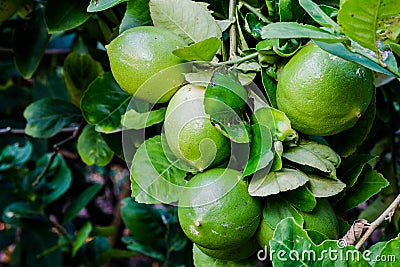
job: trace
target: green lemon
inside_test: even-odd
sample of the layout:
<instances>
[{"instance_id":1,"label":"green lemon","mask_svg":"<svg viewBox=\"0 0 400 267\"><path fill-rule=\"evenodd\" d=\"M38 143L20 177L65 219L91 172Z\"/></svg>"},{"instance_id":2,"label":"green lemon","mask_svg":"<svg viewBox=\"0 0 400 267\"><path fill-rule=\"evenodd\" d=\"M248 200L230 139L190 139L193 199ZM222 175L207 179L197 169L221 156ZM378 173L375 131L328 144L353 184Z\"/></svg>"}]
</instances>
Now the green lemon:
<instances>
[{"instance_id":1,"label":"green lemon","mask_svg":"<svg viewBox=\"0 0 400 267\"><path fill-rule=\"evenodd\" d=\"M192 241L203 248L215 250L225 250L229 248L234 248L250 240L256 231L260 222L261 214L261 205L258 199L251 197L248 193L248 187L246 182L241 179L241 173L233 169L215 168L196 175L187 183L188 188L183 193L179 201L178 214L180 224L184 232L188 237Z\"/></svg>"},{"instance_id":2,"label":"green lemon","mask_svg":"<svg viewBox=\"0 0 400 267\"><path fill-rule=\"evenodd\" d=\"M0 22L4 21L11 17L19 8L21 6L22 0L0 0Z\"/></svg>"},{"instance_id":3,"label":"green lemon","mask_svg":"<svg viewBox=\"0 0 400 267\"><path fill-rule=\"evenodd\" d=\"M172 96L179 86L184 81L184 77L182 73L186 71L187 65L179 66L178 64L185 62L171 52L186 45L185 41L180 37L169 31L152 26L140 26L125 31L106 46L108 56L110 61L111 71L118 84L127 92L136 98L153 103L159 102L160 103L167 102ZM144 83L157 74L172 67L172 69L163 75L155 76L154 80L145 86Z\"/></svg>"},{"instance_id":4,"label":"green lemon","mask_svg":"<svg viewBox=\"0 0 400 267\"><path fill-rule=\"evenodd\" d=\"M250 257L258 251L260 250L260 247L256 240L253 238L243 243L236 246L231 247L227 247L223 249L219 250L208 249L200 246L196 245L203 253L213 258L228 261L240 261Z\"/></svg>"},{"instance_id":5,"label":"green lemon","mask_svg":"<svg viewBox=\"0 0 400 267\"><path fill-rule=\"evenodd\" d=\"M272 238L274 233L274 229L270 227L263 217L255 235L255 237L259 245L264 249L268 251L269 246L269 242Z\"/></svg>"},{"instance_id":6,"label":"green lemon","mask_svg":"<svg viewBox=\"0 0 400 267\"><path fill-rule=\"evenodd\" d=\"M374 89L372 71L359 65L345 60L331 54L321 49L313 43L303 48L294 56L290 60L283 69L278 78L278 84L276 94L277 104L279 109L286 113L292 124L293 128L307 135L315 135L326 136L333 135L353 127L366 110L372 98Z\"/></svg>"},{"instance_id":7,"label":"green lemon","mask_svg":"<svg viewBox=\"0 0 400 267\"><path fill-rule=\"evenodd\" d=\"M167 107L164 124L164 130L166 139L169 146L176 157L188 163L192 166L201 171L212 165L218 164L226 160L230 154L230 140L224 136L211 124L209 115L206 114L204 108L204 102L205 88L189 84L179 89L171 99Z\"/></svg>"}]
</instances>

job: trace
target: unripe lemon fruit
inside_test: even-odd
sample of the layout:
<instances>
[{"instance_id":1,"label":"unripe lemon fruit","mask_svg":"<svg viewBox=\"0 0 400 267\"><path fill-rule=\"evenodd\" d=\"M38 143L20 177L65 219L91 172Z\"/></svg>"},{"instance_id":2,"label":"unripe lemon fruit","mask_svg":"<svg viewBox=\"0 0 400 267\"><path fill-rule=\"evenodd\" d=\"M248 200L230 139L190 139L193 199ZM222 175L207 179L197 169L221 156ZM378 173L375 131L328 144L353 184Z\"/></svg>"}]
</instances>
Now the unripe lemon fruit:
<instances>
[{"instance_id":1,"label":"unripe lemon fruit","mask_svg":"<svg viewBox=\"0 0 400 267\"><path fill-rule=\"evenodd\" d=\"M242 176L240 172L232 169L215 168L196 175L187 183L187 189L182 195L179 201L178 214L180 224L184 232L188 237L192 241L203 248L211 250L219 250L223 254L220 250L226 250L230 248L235 248L251 239L256 231L260 222L261 214L261 205L258 199L250 196L247 190L248 187L246 182L242 180Z\"/></svg>"},{"instance_id":2,"label":"unripe lemon fruit","mask_svg":"<svg viewBox=\"0 0 400 267\"><path fill-rule=\"evenodd\" d=\"M169 68L184 62L183 60L173 54L172 51L186 45L185 41L180 37L169 31L152 26L140 26L125 31L116 38L109 44L106 47L110 62L111 71L118 84L127 92L136 98L153 103L160 103L167 102L182 83L184 79L183 73L186 69L186 65L174 67L167 75L161 75L161 77L138 90L140 87L154 75Z\"/></svg>"},{"instance_id":3,"label":"unripe lemon fruit","mask_svg":"<svg viewBox=\"0 0 400 267\"><path fill-rule=\"evenodd\" d=\"M276 94L277 104L279 109L286 113L292 124L293 128L307 135L313 135L326 136L333 135L353 127L366 110L372 98L374 88L372 71L362 66L337 57L323 50L314 44L310 44L301 49L297 54L292 57L283 69L278 78L278 84Z\"/></svg>"},{"instance_id":4,"label":"unripe lemon fruit","mask_svg":"<svg viewBox=\"0 0 400 267\"><path fill-rule=\"evenodd\" d=\"M204 102L205 88L189 84L179 89L171 99L167 107L164 124L164 130L166 139L169 146L176 157L194 167L198 170L202 171L210 166L218 164L226 160L230 154L230 140L224 136L211 124L209 115L205 113Z\"/></svg>"}]
</instances>

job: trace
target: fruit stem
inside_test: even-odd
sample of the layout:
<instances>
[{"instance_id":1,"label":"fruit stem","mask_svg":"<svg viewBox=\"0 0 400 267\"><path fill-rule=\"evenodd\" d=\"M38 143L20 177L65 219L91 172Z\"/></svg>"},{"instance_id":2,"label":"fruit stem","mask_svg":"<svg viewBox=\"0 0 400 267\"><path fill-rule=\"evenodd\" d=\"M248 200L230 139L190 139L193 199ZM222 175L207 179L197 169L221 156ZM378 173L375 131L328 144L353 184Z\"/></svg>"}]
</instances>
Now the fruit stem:
<instances>
[{"instance_id":1,"label":"fruit stem","mask_svg":"<svg viewBox=\"0 0 400 267\"><path fill-rule=\"evenodd\" d=\"M384 220L390 220L393 216L397 208L399 207L400 203L400 193L396 198L389 206L376 220L371 223L368 229L361 238L355 246L358 250L362 246L374 231Z\"/></svg>"},{"instance_id":2,"label":"fruit stem","mask_svg":"<svg viewBox=\"0 0 400 267\"><path fill-rule=\"evenodd\" d=\"M234 13L235 15L236 4L236 0L230 0L229 3L229 19L231 22L231 24L229 34L229 58L230 60L236 57L236 43L237 42L236 37L236 19Z\"/></svg>"},{"instance_id":3,"label":"fruit stem","mask_svg":"<svg viewBox=\"0 0 400 267\"><path fill-rule=\"evenodd\" d=\"M243 63L244 62L257 57L258 56L258 52L257 52L250 54L244 57L222 62L219 62L213 65L217 66L230 65Z\"/></svg>"}]
</instances>

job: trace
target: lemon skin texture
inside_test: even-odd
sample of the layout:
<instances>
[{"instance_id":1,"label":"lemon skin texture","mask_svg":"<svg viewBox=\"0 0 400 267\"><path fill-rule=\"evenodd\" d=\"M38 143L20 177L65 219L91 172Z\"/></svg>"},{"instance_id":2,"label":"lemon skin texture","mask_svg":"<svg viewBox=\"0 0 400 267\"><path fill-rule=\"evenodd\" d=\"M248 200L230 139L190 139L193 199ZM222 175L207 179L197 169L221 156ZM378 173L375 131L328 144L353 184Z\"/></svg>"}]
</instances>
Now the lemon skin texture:
<instances>
[{"instance_id":1,"label":"lemon skin texture","mask_svg":"<svg viewBox=\"0 0 400 267\"><path fill-rule=\"evenodd\" d=\"M202 171L209 167L220 163L226 160L230 154L230 140L224 136L211 124L209 115L205 113L204 106L204 102L205 88L189 84L179 89L171 99L167 107L164 124L164 130L166 139L169 146L176 157L181 160L200 171Z\"/></svg>"},{"instance_id":2,"label":"lemon skin texture","mask_svg":"<svg viewBox=\"0 0 400 267\"><path fill-rule=\"evenodd\" d=\"M226 247L225 249L219 250L214 250L205 248L198 245L197 245L200 250L205 254L213 258L221 260L230 261L240 261L245 259L248 258L254 254L259 250L260 250L260 247L257 242L254 238L253 238L235 247Z\"/></svg>"},{"instance_id":3,"label":"lemon skin texture","mask_svg":"<svg viewBox=\"0 0 400 267\"><path fill-rule=\"evenodd\" d=\"M22 3L22 0L0 0L0 22L2 22L6 20L12 16L19 8Z\"/></svg>"},{"instance_id":4,"label":"lemon skin texture","mask_svg":"<svg viewBox=\"0 0 400 267\"><path fill-rule=\"evenodd\" d=\"M331 54L321 49L313 43L303 48L289 60L279 75L276 96L278 108L286 113L292 124L293 128L307 135L328 136L333 135L353 127L366 110L372 98L374 89L372 71L357 64L345 60Z\"/></svg>"},{"instance_id":5,"label":"lemon skin texture","mask_svg":"<svg viewBox=\"0 0 400 267\"><path fill-rule=\"evenodd\" d=\"M214 250L224 250L237 247L251 239L254 235L259 225L261 217L261 205L258 199L252 197L248 194L246 182L241 179L241 173L233 169L215 168L202 173L197 174L189 181L187 186L194 190L186 190L182 195L179 201L178 212L179 221L182 228L187 237L202 248ZM210 202L205 203L209 198Z\"/></svg>"},{"instance_id":6,"label":"lemon skin texture","mask_svg":"<svg viewBox=\"0 0 400 267\"><path fill-rule=\"evenodd\" d=\"M140 26L125 31L108 44L106 48L110 63L111 71L116 81L124 90L138 99L144 100L153 103L163 103L168 101L184 80L183 72L185 72L187 68L184 63L181 68L176 65L185 62L171 53L174 49L180 48L186 45L185 41L180 37L169 31L151 26ZM173 66L176 66L173 70L157 78L156 74ZM154 81L140 89L140 87L151 78L155 75Z\"/></svg>"}]
</instances>

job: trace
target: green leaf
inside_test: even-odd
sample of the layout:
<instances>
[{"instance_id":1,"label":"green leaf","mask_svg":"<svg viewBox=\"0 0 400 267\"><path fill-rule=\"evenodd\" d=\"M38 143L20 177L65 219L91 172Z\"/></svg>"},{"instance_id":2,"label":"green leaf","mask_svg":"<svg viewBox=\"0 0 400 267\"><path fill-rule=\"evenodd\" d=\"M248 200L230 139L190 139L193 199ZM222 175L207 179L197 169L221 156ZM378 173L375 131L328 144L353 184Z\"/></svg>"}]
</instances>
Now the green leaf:
<instances>
[{"instance_id":1,"label":"green leaf","mask_svg":"<svg viewBox=\"0 0 400 267\"><path fill-rule=\"evenodd\" d=\"M394 74L383 67L379 64L377 59L370 55L368 57L362 54L355 51L346 46L342 43L328 43L316 40L313 40L317 45L324 50L332 54L353 62L357 63L374 71L380 72L394 77Z\"/></svg>"},{"instance_id":2,"label":"green leaf","mask_svg":"<svg viewBox=\"0 0 400 267\"><path fill-rule=\"evenodd\" d=\"M293 205L296 208L301 211L309 212L313 210L316 206L317 202L312 192L305 186L298 187L300 188L281 193L281 197L283 198Z\"/></svg>"},{"instance_id":3,"label":"green leaf","mask_svg":"<svg viewBox=\"0 0 400 267\"><path fill-rule=\"evenodd\" d=\"M214 57L221 46L221 42L218 38L214 37L209 38L195 43L190 45L183 48L179 48L171 52L176 56L188 61L211 61Z\"/></svg>"},{"instance_id":4,"label":"green leaf","mask_svg":"<svg viewBox=\"0 0 400 267\"><path fill-rule=\"evenodd\" d=\"M165 234L166 229L162 218L160 213L156 209L149 205L137 203L131 198L126 198L122 200L121 215L124 222L126 226L129 230L135 240L140 243L149 245L154 244Z\"/></svg>"},{"instance_id":5,"label":"green leaf","mask_svg":"<svg viewBox=\"0 0 400 267\"><path fill-rule=\"evenodd\" d=\"M1 217L2 221L5 223L15 227L20 227L22 223L23 225L23 220L28 219L36 218L40 218L40 217L39 213L35 210L33 208L30 203L24 202L14 202L5 208Z\"/></svg>"},{"instance_id":6,"label":"green leaf","mask_svg":"<svg viewBox=\"0 0 400 267\"><path fill-rule=\"evenodd\" d=\"M309 179L310 189L314 196L317 197L328 197L336 195L344 190L346 186L346 184L339 180L328 179L325 177L320 176L315 174L307 174L307 175Z\"/></svg>"},{"instance_id":7,"label":"green leaf","mask_svg":"<svg viewBox=\"0 0 400 267\"><path fill-rule=\"evenodd\" d=\"M261 33L261 37L264 39L280 38L284 39L297 38L307 38L329 42L340 42L344 41L344 37L334 35L314 26L301 24L294 22L279 22L277 23L273 23L266 26L262 28Z\"/></svg>"},{"instance_id":8,"label":"green leaf","mask_svg":"<svg viewBox=\"0 0 400 267\"><path fill-rule=\"evenodd\" d=\"M397 236L397 237L386 242L385 243L378 251L380 251L379 256L380 257L377 257L378 255L374 253L371 256L370 254L373 264L374 267L392 267L397 266L397 260L400 256L399 248L400 246L400 235ZM374 259L380 259L380 261L374 261ZM376 244L373 246L378 246L376 245L384 242L382 242ZM372 246L369 250L373 250Z\"/></svg>"},{"instance_id":9,"label":"green leaf","mask_svg":"<svg viewBox=\"0 0 400 267\"><path fill-rule=\"evenodd\" d=\"M368 163L375 159L376 159L376 157L368 154L356 154L346 159L341 163L341 164L338 170L338 175L339 179L345 183L346 183L347 187L351 187L355 184L363 169Z\"/></svg>"},{"instance_id":10,"label":"green leaf","mask_svg":"<svg viewBox=\"0 0 400 267\"><path fill-rule=\"evenodd\" d=\"M97 12L105 10L110 8L120 3L128 1L129 0L91 0L90 3L91 4L87 7L87 11L90 12Z\"/></svg>"},{"instance_id":11,"label":"green leaf","mask_svg":"<svg viewBox=\"0 0 400 267\"><path fill-rule=\"evenodd\" d=\"M322 26L326 28L330 29L331 33L338 33L339 31L339 26L320 8L317 4L310 0L299 0L299 3L314 20Z\"/></svg>"},{"instance_id":12,"label":"green leaf","mask_svg":"<svg viewBox=\"0 0 400 267\"><path fill-rule=\"evenodd\" d=\"M57 155L54 159L49 169L43 177L41 181L38 185L41 194L43 204L48 205L56 200L66 192L69 188L71 184L72 180L72 175L71 171L66 163L64 159L61 155ZM38 176L48 164L51 157L50 152L39 159L37 163L37 167L33 173Z\"/></svg>"},{"instance_id":13,"label":"green leaf","mask_svg":"<svg viewBox=\"0 0 400 267\"><path fill-rule=\"evenodd\" d=\"M170 162L164 152L161 140L161 136L155 136L155 137L148 139L140 146L135 155L132 164L131 170L132 196L137 202L149 204L160 203L171 203L177 201L182 191L182 187L188 182L185 180L186 172L174 166L174 162Z\"/></svg>"},{"instance_id":14,"label":"green leaf","mask_svg":"<svg viewBox=\"0 0 400 267\"><path fill-rule=\"evenodd\" d=\"M271 228L275 229L277 226L283 219L291 217L299 224L302 225L304 221L300 213L288 202L284 199L279 196L270 196L266 198L265 203L263 210L263 218Z\"/></svg>"},{"instance_id":15,"label":"green leaf","mask_svg":"<svg viewBox=\"0 0 400 267\"><path fill-rule=\"evenodd\" d=\"M76 239L72 249L72 256L75 257L75 256L78 251L82 246L85 242L86 240L89 236L93 228L91 223L89 222L91 221L87 221L81 228L76 235Z\"/></svg>"},{"instance_id":16,"label":"green leaf","mask_svg":"<svg viewBox=\"0 0 400 267\"><path fill-rule=\"evenodd\" d=\"M368 203L368 206L359 214L358 218L360 219L364 219L370 222L371 222L377 219L389 206L392 202L394 200L394 196L393 195L385 196L381 194L375 199L370 203Z\"/></svg>"},{"instance_id":17,"label":"green leaf","mask_svg":"<svg viewBox=\"0 0 400 267\"><path fill-rule=\"evenodd\" d=\"M19 71L24 78L27 79L31 78L39 65L44 54L50 38L45 21L42 8L39 8L31 12L28 20L23 22L21 26L16 29L13 36L13 49L16 65Z\"/></svg>"},{"instance_id":18,"label":"green leaf","mask_svg":"<svg viewBox=\"0 0 400 267\"><path fill-rule=\"evenodd\" d=\"M283 141L292 134L292 130L290 121L287 117L284 112L271 107L261 107L254 112L253 119L259 123L269 128L274 138L274 140Z\"/></svg>"},{"instance_id":19,"label":"green leaf","mask_svg":"<svg viewBox=\"0 0 400 267\"><path fill-rule=\"evenodd\" d=\"M274 237L270 242L270 250L276 252L272 256L272 260L273 266L279 267L286 266L287 262L290 262L291 266L302 266L306 267L310 266L338 266L342 267L369 266L368 262L363 257L359 251L355 247L351 246L339 247L337 240L327 240L317 246L310 238L305 230L292 218L286 218L279 223L274 233ZM340 257L340 255L352 255L348 257Z\"/></svg>"},{"instance_id":20,"label":"green leaf","mask_svg":"<svg viewBox=\"0 0 400 267\"><path fill-rule=\"evenodd\" d=\"M82 192L79 196L75 198L67 209L64 213L63 221L63 225L68 222L72 220L87 204L93 199L102 188L102 184L93 184Z\"/></svg>"},{"instance_id":21,"label":"green leaf","mask_svg":"<svg viewBox=\"0 0 400 267\"><path fill-rule=\"evenodd\" d=\"M91 124L96 125L95 130L99 132L107 133L111 133L116 131L120 131L122 127L121 122L121 117L126 112L131 96L121 89L114 79L111 73L106 72L89 85L88 89L84 94L81 101L81 106L82 112L86 120Z\"/></svg>"},{"instance_id":22,"label":"green leaf","mask_svg":"<svg viewBox=\"0 0 400 267\"><path fill-rule=\"evenodd\" d=\"M114 155L114 153L109 147L99 132L96 132L94 126L90 125L86 125L78 139L77 148L79 154L83 162L88 165L93 165L104 166L111 162Z\"/></svg>"},{"instance_id":23,"label":"green leaf","mask_svg":"<svg viewBox=\"0 0 400 267\"><path fill-rule=\"evenodd\" d=\"M119 31L120 34L126 30L135 27L139 26L148 25L152 23L152 21L150 15L149 4L149 0L130 0L127 4L127 8L124 16L121 22L121 23Z\"/></svg>"},{"instance_id":24,"label":"green leaf","mask_svg":"<svg viewBox=\"0 0 400 267\"><path fill-rule=\"evenodd\" d=\"M303 139L299 142L297 146L292 146L285 148L282 156L288 160L295 163L312 167L321 171L326 174L333 179L337 179L336 174L336 167L340 165L341 160L338 154L334 151L328 146L317 142Z\"/></svg>"},{"instance_id":25,"label":"green leaf","mask_svg":"<svg viewBox=\"0 0 400 267\"><path fill-rule=\"evenodd\" d=\"M3 171L13 167L14 166L21 166L27 162L30 158L32 154L33 147L31 143L27 141L24 146L20 147L19 143L15 143L11 145L9 145L4 148L3 149L0 154L0 171Z\"/></svg>"},{"instance_id":26,"label":"green leaf","mask_svg":"<svg viewBox=\"0 0 400 267\"><path fill-rule=\"evenodd\" d=\"M137 252L143 255L145 255L159 261L163 262L165 261L165 257L163 253L155 249L154 248L152 245L147 245L139 243L134 243L127 245L127 249Z\"/></svg>"},{"instance_id":27,"label":"green leaf","mask_svg":"<svg viewBox=\"0 0 400 267\"><path fill-rule=\"evenodd\" d=\"M48 138L53 136L59 132L62 128L71 124L72 123L81 121L81 114L79 109L71 103L65 101L60 99L55 99L45 98L32 103L26 108L24 112L24 116L27 121L27 124L25 128L26 134L38 138Z\"/></svg>"},{"instance_id":28,"label":"green leaf","mask_svg":"<svg viewBox=\"0 0 400 267\"><path fill-rule=\"evenodd\" d=\"M303 185L308 181L308 177L303 173L294 169L282 168L280 171L272 172L265 176L258 177L254 176L250 182L248 190L251 196L263 196L263 197L295 189Z\"/></svg>"},{"instance_id":29,"label":"green leaf","mask_svg":"<svg viewBox=\"0 0 400 267\"><path fill-rule=\"evenodd\" d=\"M396 0L376 0L366 1L346 0L341 6L338 15L338 21L341 31L349 37L361 45L377 53L381 53L378 50L377 43L378 39L377 32L379 25L383 20L392 16L398 16L400 12L400 6Z\"/></svg>"},{"instance_id":30,"label":"green leaf","mask_svg":"<svg viewBox=\"0 0 400 267\"><path fill-rule=\"evenodd\" d=\"M243 176L247 176L266 167L271 163L274 158L274 154L272 151L273 139L269 128L264 125L260 124L252 124L252 139L250 143L250 156L248 161L243 172Z\"/></svg>"},{"instance_id":31,"label":"green leaf","mask_svg":"<svg viewBox=\"0 0 400 267\"><path fill-rule=\"evenodd\" d=\"M91 56L87 54L82 55L75 52L71 52L67 57L64 62L64 77L67 89L72 103L79 107L80 107L80 102L84 92L85 92L89 85L91 83L100 75L104 72L100 63L93 60Z\"/></svg>"},{"instance_id":32,"label":"green leaf","mask_svg":"<svg viewBox=\"0 0 400 267\"><path fill-rule=\"evenodd\" d=\"M197 267L229 267L252 267L256 266L257 262L257 261L251 259L247 259L239 261L226 261L213 258L205 254L195 245L193 245L193 257L194 265Z\"/></svg>"},{"instance_id":33,"label":"green leaf","mask_svg":"<svg viewBox=\"0 0 400 267\"><path fill-rule=\"evenodd\" d=\"M164 120L166 109L165 107L156 110L152 110L144 113L140 113L133 109L127 111L122 117L122 118L121 122L125 129L134 129L136 130L143 129L150 126L160 123Z\"/></svg>"},{"instance_id":34,"label":"green leaf","mask_svg":"<svg viewBox=\"0 0 400 267\"><path fill-rule=\"evenodd\" d=\"M45 8L45 18L49 33L60 32L66 31L77 27L84 23L86 20L90 18L91 14L86 12L87 2L79 0L60 1L56 0L47 0Z\"/></svg>"},{"instance_id":35,"label":"green leaf","mask_svg":"<svg viewBox=\"0 0 400 267\"><path fill-rule=\"evenodd\" d=\"M383 176L383 175L374 170L368 165L364 169L364 175L358 179L354 186L350 188L346 191L346 195L335 204L335 210L338 212L344 212L359 205L373 196L377 193L381 191L381 189L386 187L390 184Z\"/></svg>"},{"instance_id":36,"label":"green leaf","mask_svg":"<svg viewBox=\"0 0 400 267\"><path fill-rule=\"evenodd\" d=\"M273 74L275 74L272 69L273 68L267 67L269 68L262 68L261 74L262 76L262 83L268 98L269 103L274 107L277 108L276 95L277 83L275 79L274 79L269 75L267 75L271 72L273 72Z\"/></svg>"},{"instance_id":37,"label":"green leaf","mask_svg":"<svg viewBox=\"0 0 400 267\"><path fill-rule=\"evenodd\" d=\"M155 26L169 30L182 37L188 44L202 41L211 37L215 37L219 39L223 36L218 25L212 16L206 5L189 0L172 0L168 1L160 0L150 0L150 11L153 22Z\"/></svg>"},{"instance_id":38,"label":"green leaf","mask_svg":"<svg viewBox=\"0 0 400 267\"><path fill-rule=\"evenodd\" d=\"M376 104L375 89L374 91L374 95L372 100L365 112L352 128L349 129L335 135L326 137L325 138L329 144L337 153L343 157L347 157L354 153L360 145L364 142L372 128L376 113Z\"/></svg>"},{"instance_id":39,"label":"green leaf","mask_svg":"<svg viewBox=\"0 0 400 267\"><path fill-rule=\"evenodd\" d=\"M103 266L111 260L113 259L130 258L137 256L138 256L138 253L121 249L108 249L99 254L96 260L95 265L96 266Z\"/></svg>"}]
</instances>

